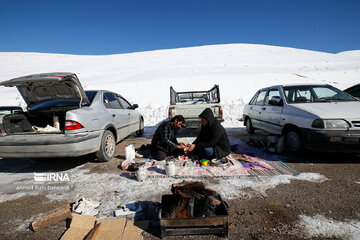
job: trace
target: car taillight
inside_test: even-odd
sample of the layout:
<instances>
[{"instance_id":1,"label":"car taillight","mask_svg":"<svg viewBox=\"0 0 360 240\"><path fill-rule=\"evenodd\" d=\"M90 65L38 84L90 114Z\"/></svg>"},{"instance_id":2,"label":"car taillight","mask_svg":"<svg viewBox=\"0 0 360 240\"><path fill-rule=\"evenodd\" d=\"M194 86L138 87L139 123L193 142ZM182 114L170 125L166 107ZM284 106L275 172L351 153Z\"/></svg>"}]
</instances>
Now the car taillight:
<instances>
[{"instance_id":1,"label":"car taillight","mask_svg":"<svg viewBox=\"0 0 360 240\"><path fill-rule=\"evenodd\" d=\"M65 122L65 128L66 132L68 130L75 130L79 129L84 128L81 124L75 121L67 120Z\"/></svg>"},{"instance_id":2,"label":"car taillight","mask_svg":"<svg viewBox=\"0 0 360 240\"><path fill-rule=\"evenodd\" d=\"M223 111L222 106L219 106L219 111L221 119L223 116Z\"/></svg>"},{"instance_id":3,"label":"car taillight","mask_svg":"<svg viewBox=\"0 0 360 240\"><path fill-rule=\"evenodd\" d=\"M172 108L169 108L168 114L168 118L171 119L172 117Z\"/></svg>"}]
</instances>

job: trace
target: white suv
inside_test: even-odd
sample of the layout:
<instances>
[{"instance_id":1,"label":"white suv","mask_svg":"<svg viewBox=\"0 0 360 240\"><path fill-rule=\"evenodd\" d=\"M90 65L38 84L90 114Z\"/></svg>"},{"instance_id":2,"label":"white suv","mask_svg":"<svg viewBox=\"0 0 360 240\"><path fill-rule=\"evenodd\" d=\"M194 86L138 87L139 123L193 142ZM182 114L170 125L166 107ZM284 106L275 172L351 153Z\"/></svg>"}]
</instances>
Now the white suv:
<instances>
[{"instance_id":1,"label":"white suv","mask_svg":"<svg viewBox=\"0 0 360 240\"><path fill-rule=\"evenodd\" d=\"M287 149L292 152L298 152L304 147L315 150L333 152L343 152L360 153L360 101L346 93L330 85L323 85L313 84L311 85L278 85L260 89L254 96L249 103L245 105L243 114L244 124L249 133L253 133L255 129L260 129L266 132L277 135L283 135L285 138L285 145Z\"/></svg>"}]
</instances>

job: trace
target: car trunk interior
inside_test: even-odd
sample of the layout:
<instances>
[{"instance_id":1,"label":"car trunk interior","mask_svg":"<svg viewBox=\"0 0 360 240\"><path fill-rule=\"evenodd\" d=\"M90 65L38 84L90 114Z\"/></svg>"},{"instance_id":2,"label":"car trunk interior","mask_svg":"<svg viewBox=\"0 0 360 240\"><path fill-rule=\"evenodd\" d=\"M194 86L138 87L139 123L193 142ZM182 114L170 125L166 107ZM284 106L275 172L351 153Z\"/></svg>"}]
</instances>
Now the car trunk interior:
<instances>
[{"instance_id":1,"label":"car trunk interior","mask_svg":"<svg viewBox=\"0 0 360 240\"><path fill-rule=\"evenodd\" d=\"M66 112L71 109L67 109L63 109L54 111L40 111L35 113L31 113L27 112L10 114L3 117L3 128L7 134L29 134L52 133L64 133ZM46 126L54 127L46 130L42 129L48 127ZM71 108L77 108L76 106Z\"/></svg>"}]
</instances>

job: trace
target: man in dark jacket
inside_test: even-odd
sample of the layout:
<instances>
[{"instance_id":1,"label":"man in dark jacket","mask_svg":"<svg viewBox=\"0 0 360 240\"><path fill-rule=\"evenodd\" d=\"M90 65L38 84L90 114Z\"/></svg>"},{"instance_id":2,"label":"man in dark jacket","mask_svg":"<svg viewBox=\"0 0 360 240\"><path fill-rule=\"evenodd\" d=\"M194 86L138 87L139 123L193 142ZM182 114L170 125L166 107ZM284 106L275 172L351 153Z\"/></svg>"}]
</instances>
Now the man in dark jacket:
<instances>
[{"instance_id":1,"label":"man in dark jacket","mask_svg":"<svg viewBox=\"0 0 360 240\"><path fill-rule=\"evenodd\" d=\"M188 152L192 152L200 158L212 159L213 158L221 158L226 156L230 154L230 145L227 134L224 128L220 123L214 116L212 111L210 108L206 108L200 115L202 123L201 129L199 135L193 143L184 151Z\"/></svg>"},{"instance_id":2,"label":"man in dark jacket","mask_svg":"<svg viewBox=\"0 0 360 240\"><path fill-rule=\"evenodd\" d=\"M178 131L185 122L185 120L182 115L176 115L170 120L165 121L159 125L153 136L151 144L151 158L158 160L164 160L168 156L177 156L184 152L185 144L179 144L176 137Z\"/></svg>"}]
</instances>

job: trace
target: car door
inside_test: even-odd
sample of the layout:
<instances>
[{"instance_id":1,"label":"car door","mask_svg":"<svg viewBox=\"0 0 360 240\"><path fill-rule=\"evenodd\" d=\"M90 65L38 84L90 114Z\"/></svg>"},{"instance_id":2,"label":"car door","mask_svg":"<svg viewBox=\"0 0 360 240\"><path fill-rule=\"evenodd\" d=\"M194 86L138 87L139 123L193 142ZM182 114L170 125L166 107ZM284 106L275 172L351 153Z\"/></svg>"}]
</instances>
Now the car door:
<instances>
[{"instance_id":1,"label":"car door","mask_svg":"<svg viewBox=\"0 0 360 240\"><path fill-rule=\"evenodd\" d=\"M253 105L250 106L250 112L253 113L249 116L252 120L253 127L260 129L263 129L264 127L262 121L263 123L262 115L261 115L263 111L262 109L266 106L264 106L264 102L267 90L260 90Z\"/></svg>"},{"instance_id":2,"label":"car door","mask_svg":"<svg viewBox=\"0 0 360 240\"><path fill-rule=\"evenodd\" d=\"M104 95L104 104L107 109L111 115L112 117L112 122L115 126L117 131L118 139L119 140L123 139L124 138L129 135L129 129L128 125L129 121L128 111L124 110L117 98L115 94L111 92L105 92Z\"/></svg>"},{"instance_id":3,"label":"car door","mask_svg":"<svg viewBox=\"0 0 360 240\"><path fill-rule=\"evenodd\" d=\"M124 110L128 115L129 123L128 121L129 129L129 134L139 130L139 114L134 110L132 106L126 99L119 95L117 95L117 97L121 104Z\"/></svg>"},{"instance_id":4,"label":"car door","mask_svg":"<svg viewBox=\"0 0 360 240\"><path fill-rule=\"evenodd\" d=\"M272 105L268 102L274 97L278 97L281 98L279 89L275 88L271 88L266 94L266 96L264 102L264 106L260 109L261 113L262 123L264 130L270 133L277 134L281 134L281 115L283 110L283 106Z\"/></svg>"}]
</instances>

